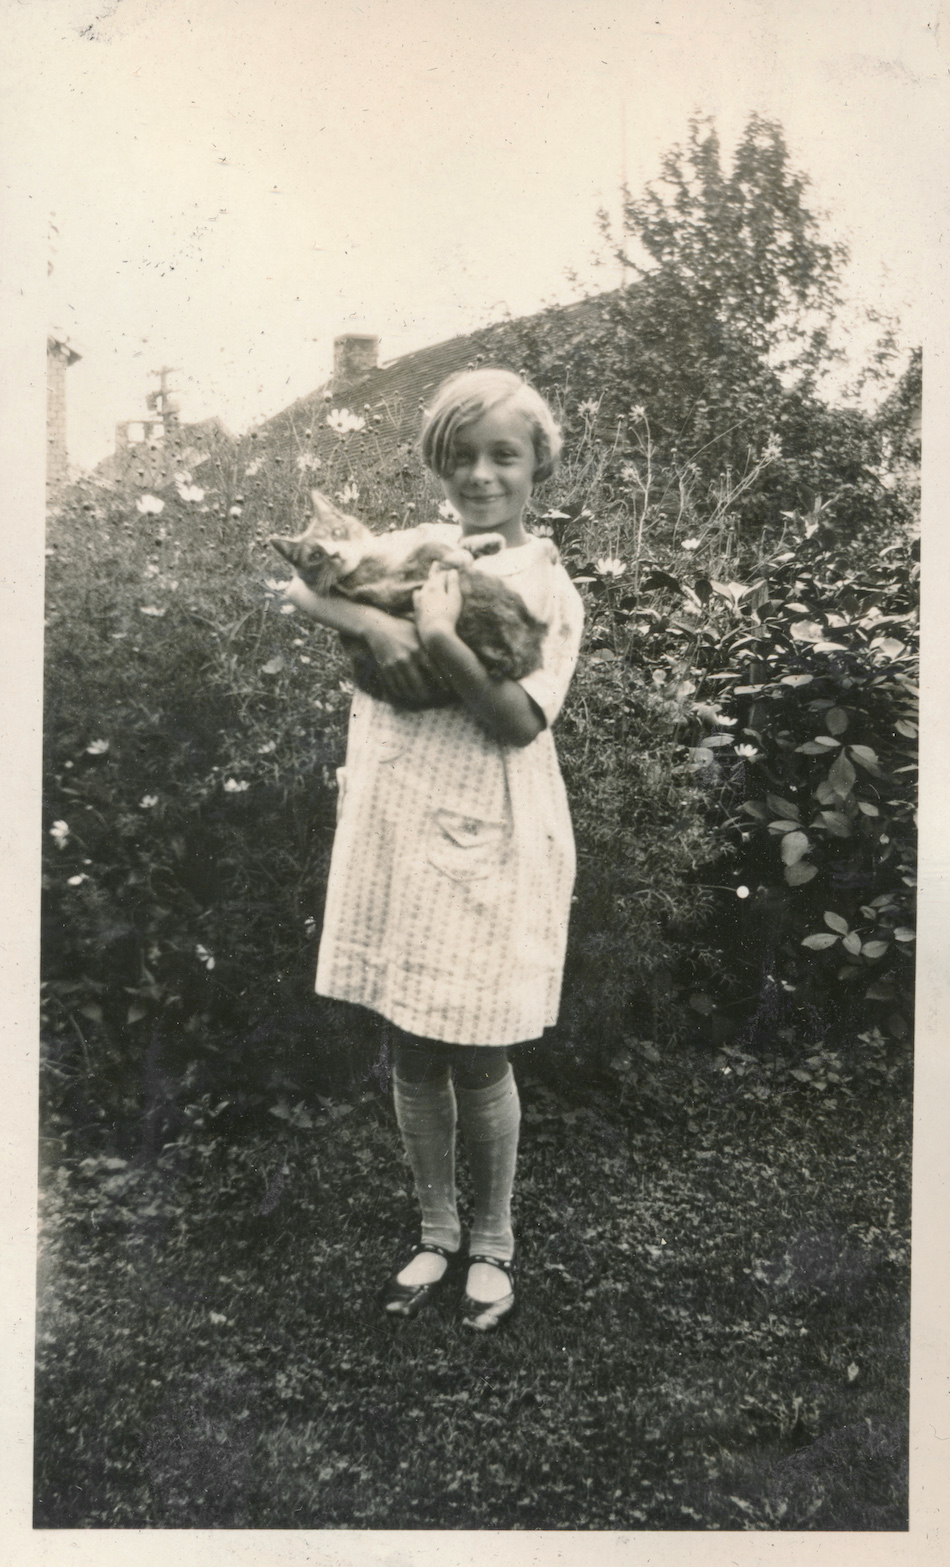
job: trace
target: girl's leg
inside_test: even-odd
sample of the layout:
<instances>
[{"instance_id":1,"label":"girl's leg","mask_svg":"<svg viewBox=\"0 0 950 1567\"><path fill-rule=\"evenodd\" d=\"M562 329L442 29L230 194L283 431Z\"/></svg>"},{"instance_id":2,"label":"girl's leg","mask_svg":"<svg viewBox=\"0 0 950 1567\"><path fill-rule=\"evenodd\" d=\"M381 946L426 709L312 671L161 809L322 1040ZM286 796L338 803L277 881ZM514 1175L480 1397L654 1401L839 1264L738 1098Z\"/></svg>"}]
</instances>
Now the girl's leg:
<instances>
[{"instance_id":1,"label":"girl's leg","mask_svg":"<svg viewBox=\"0 0 950 1567\"><path fill-rule=\"evenodd\" d=\"M471 1252L510 1261L514 1252L514 1237L511 1225L510 1208L515 1172L520 1122L520 1103L513 1072L503 1047L468 1047L455 1052L459 1123L462 1129L474 1190L474 1212L470 1243ZM472 1264L465 1289L470 1298L488 1303L500 1300L511 1292L510 1278L501 1270L485 1264Z\"/></svg>"},{"instance_id":2,"label":"girl's leg","mask_svg":"<svg viewBox=\"0 0 950 1567\"><path fill-rule=\"evenodd\" d=\"M459 1248L461 1233L456 1204L455 1154L456 1100L451 1082L451 1053L405 1034L396 1033L393 1082L395 1114L412 1172L422 1215L421 1240L453 1252ZM396 1277L399 1284L418 1285L434 1282L446 1270L446 1260L434 1252L419 1252Z\"/></svg>"}]
</instances>

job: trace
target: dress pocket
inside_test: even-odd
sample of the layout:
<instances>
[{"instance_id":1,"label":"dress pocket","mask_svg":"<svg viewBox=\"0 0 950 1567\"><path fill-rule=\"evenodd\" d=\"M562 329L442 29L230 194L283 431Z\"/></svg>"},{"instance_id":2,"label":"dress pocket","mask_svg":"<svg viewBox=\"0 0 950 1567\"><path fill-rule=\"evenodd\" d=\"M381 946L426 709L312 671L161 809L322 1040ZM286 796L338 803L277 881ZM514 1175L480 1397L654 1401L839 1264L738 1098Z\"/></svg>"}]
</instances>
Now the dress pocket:
<instances>
[{"instance_id":1,"label":"dress pocket","mask_svg":"<svg viewBox=\"0 0 950 1567\"><path fill-rule=\"evenodd\" d=\"M487 821L439 808L430 815L426 837L426 855L429 863L441 873L459 882L469 882L489 877L499 866L510 841L510 827L507 822Z\"/></svg>"}]
</instances>

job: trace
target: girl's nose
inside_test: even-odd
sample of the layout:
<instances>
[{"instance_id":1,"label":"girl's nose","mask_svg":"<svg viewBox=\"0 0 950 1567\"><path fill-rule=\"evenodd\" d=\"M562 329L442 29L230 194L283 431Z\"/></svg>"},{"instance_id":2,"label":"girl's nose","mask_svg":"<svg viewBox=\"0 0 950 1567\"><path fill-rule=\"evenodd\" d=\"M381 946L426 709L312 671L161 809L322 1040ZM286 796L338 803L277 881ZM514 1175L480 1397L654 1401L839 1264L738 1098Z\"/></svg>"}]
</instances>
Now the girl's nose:
<instances>
[{"instance_id":1,"label":"girl's nose","mask_svg":"<svg viewBox=\"0 0 950 1567\"><path fill-rule=\"evenodd\" d=\"M480 453L476 457L472 467L472 477L476 479L487 480L492 477L493 469L490 457L484 453Z\"/></svg>"}]
</instances>

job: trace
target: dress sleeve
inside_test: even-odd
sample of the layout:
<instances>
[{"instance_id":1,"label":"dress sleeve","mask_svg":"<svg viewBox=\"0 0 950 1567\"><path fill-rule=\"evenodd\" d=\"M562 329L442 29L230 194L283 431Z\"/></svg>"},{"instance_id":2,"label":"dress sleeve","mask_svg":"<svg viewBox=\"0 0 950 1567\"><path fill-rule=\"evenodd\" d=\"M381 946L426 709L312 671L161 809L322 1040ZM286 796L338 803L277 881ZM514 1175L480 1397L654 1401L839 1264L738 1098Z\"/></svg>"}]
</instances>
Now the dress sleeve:
<instances>
[{"instance_id":1,"label":"dress sleeve","mask_svg":"<svg viewBox=\"0 0 950 1567\"><path fill-rule=\"evenodd\" d=\"M561 564L554 566L554 579L547 633L542 647L543 661L539 669L524 677L519 682L543 714L548 727L553 724L562 706L577 662L583 629L584 613L582 599Z\"/></svg>"}]
</instances>

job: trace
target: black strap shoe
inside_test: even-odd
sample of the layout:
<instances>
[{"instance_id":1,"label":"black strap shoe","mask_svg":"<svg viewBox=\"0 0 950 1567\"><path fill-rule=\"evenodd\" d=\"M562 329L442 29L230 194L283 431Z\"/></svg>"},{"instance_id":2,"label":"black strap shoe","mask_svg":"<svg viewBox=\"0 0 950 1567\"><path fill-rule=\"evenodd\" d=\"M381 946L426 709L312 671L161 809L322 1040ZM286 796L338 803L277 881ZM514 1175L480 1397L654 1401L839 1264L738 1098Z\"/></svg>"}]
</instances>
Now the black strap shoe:
<instances>
[{"instance_id":1,"label":"black strap shoe","mask_svg":"<svg viewBox=\"0 0 950 1567\"><path fill-rule=\"evenodd\" d=\"M515 1296L513 1287L509 1293L497 1300L488 1302L475 1300L466 1292L462 1297L459 1309L461 1325L474 1331L483 1333L493 1331L515 1310ZM514 1262L483 1254L470 1253L466 1260L468 1266L478 1263L485 1263L503 1272L513 1285L514 1275Z\"/></svg>"},{"instance_id":2,"label":"black strap shoe","mask_svg":"<svg viewBox=\"0 0 950 1567\"><path fill-rule=\"evenodd\" d=\"M393 1317L414 1318L443 1286L460 1254L433 1243L419 1242L412 1249L408 1258L387 1281L382 1290L381 1301L386 1314ZM447 1266L438 1279L418 1285L399 1283L398 1276L415 1256L425 1252L446 1258Z\"/></svg>"}]
</instances>

